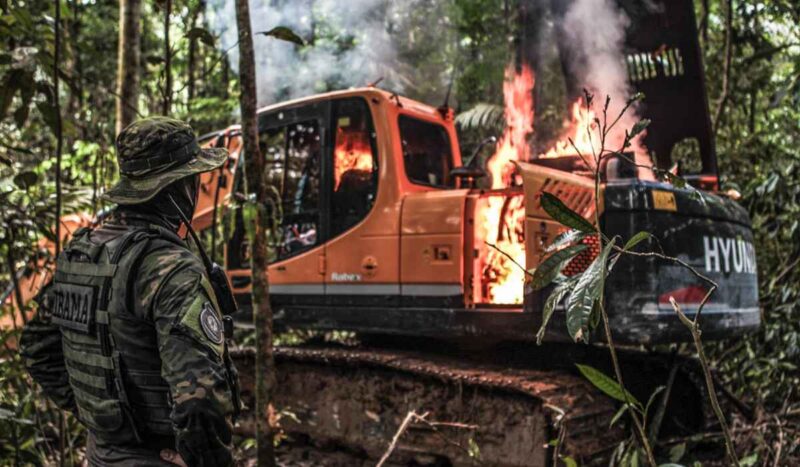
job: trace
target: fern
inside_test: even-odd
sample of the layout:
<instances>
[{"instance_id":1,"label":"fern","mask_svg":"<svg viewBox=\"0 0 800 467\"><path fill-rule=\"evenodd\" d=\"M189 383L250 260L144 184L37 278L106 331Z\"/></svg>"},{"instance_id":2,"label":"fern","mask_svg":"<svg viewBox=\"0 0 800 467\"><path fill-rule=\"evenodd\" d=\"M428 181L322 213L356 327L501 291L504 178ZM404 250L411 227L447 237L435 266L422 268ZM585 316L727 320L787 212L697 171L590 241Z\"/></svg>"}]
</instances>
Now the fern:
<instances>
[{"instance_id":1,"label":"fern","mask_svg":"<svg viewBox=\"0 0 800 467\"><path fill-rule=\"evenodd\" d=\"M458 114L456 118L456 122L463 130L484 129L502 130L504 125L504 111L503 107L498 105L485 103L478 103L472 108Z\"/></svg>"}]
</instances>

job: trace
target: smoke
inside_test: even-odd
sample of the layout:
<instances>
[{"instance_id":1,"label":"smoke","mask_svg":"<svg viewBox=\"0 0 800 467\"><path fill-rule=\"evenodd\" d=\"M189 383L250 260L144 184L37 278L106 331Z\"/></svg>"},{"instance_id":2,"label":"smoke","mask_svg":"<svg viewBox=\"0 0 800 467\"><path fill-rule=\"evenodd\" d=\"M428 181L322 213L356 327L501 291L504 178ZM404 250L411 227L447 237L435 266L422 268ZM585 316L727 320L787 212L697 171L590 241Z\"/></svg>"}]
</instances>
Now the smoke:
<instances>
[{"instance_id":1,"label":"smoke","mask_svg":"<svg viewBox=\"0 0 800 467\"><path fill-rule=\"evenodd\" d=\"M560 29L572 57L570 69L576 82L593 94L598 105L602 106L607 96L611 98L608 113L609 121L617 117L632 96L631 88L629 83L624 51L626 30L630 24L630 20L614 0L574 0L566 10ZM609 136L610 149L618 149L624 139L624 130L629 129L639 118L636 114L636 109L633 105L618 123ZM633 148L637 154L646 152L640 142L641 138L637 138Z\"/></svg>"},{"instance_id":2,"label":"smoke","mask_svg":"<svg viewBox=\"0 0 800 467\"><path fill-rule=\"evenodd\" d=\"M382 86L402 92L404 82L396 67L397 55L391 33L405 17L401 9L413 8L416 0L397 2L382 0L249 0L257 70L258 98L260 105L331 90L365 85L383 76ZM238 72L238 47L233 47L238 39L233 0L210 0L207 11L210 29L220 37L220 49L230 49L229 58L233 70ZM279 25L289 27L306 40L316 37L313 47L299 48L293 44L258 34Z\"/></svg>"}]
</instances>

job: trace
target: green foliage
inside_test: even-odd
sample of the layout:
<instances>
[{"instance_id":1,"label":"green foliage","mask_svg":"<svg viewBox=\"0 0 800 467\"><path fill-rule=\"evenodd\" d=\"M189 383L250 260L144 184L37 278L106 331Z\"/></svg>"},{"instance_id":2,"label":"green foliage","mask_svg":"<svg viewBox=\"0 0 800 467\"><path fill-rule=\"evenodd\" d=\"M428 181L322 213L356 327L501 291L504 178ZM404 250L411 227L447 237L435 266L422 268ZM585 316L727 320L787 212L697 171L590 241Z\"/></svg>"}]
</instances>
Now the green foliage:
<instances>
[{"instance_id":1,"label":"green foliage","mask_svg":"<svg viewBox=\"0 0 800 467\"><path fill-rule=\"evenodd\" d=\"M483 103L478 103L473 107L465 111L458 114L455 120L461 130L469 130L486 129L501 132L505 124L504 117L504 108L498 105Z\"/></svg>"},{"instance_id":2,"label":"green foliage","mask_svg":"<svg viewBox=\"0 0 800 467\"><path fill-rule=\"evenodd\" d=\"M570 295L567 302L567 328L570 335L576 342L582 340L588 343L590 327L590 317L597 303L601 299L606 277L608 273L607 264L608 256L615 243L616 239L612 239L584 272L580 274L580 278L575 286L574 290Z\"/></svg>"},{"instance_id":3,"label":"green foliage","mask_svg":"<svg viewBox=\"0 0 800 467\"><path fill-rule=\"evenodd\" d=\"M553 219L570 228L586 233L592 233L596 232L595 227L581 215L575 212L564 204L561 200L554 195L548 192L541 193L541 203L542 207Z\"/></svg>"},{"instance_id":4,"label":"green foliage","mask_svg":"<svg viewBox=\"0 0 800 467\"><path fill-rule=\"evenodd\" d=\"M556 308L566 295L573 290L580 276L574 276L569 278L555 287L546 300L543 309L543 318L542 323L536 337L537 345L541 345L542 342L545 335L547 326Z\"/></svg>"},{"instance_id":5,"label":"green foliage","mask_svg":"<svg viewBox=\"0 0 800 467\"><path fill-rule=\"evenodd\" d=\"M576 364L577 368L586 379L608 396L618 401L628 404L633 404L638 407L641 407L641 403L631 394L617 383L614 379L610 378L600 371L588 365Z\"/></svg>"},{"instance_id":6,"label":"green foliage","mask_svg":"<svg viewBox=\"0 0 800 467\"><path fill-rule=\"evenodd\" d=\"M277 26L267 31L256 33L295 44L301 46L305 45L305 41L296 34L289 28L282 26Z\"/></svg>"},{"instance_id":7,"label":"green foliage","mask_svg":"<svg viewBox=\"0 0 800 467\"><path fill-rule=\"evenodd\" d=\"M558 275L570 260L587 248L587 246L582 244L578 244L569 246L553 253L540 263L538 267L534 270L532 279L530 285L534 290L538 290L550 284Z\"/></svg>"},{"instance_id":8,"label":"green foliage","mask_svg":"<svg viewBox=\"0 0 800 467\"><path fill-rule=\"evenodd\" d=\"M644 231L640 231L628 240L624 245L623 249L627 251L631 250L637 245L643 241L649 239L653 237L649 232Z\"/></svg>"}]
</instances>

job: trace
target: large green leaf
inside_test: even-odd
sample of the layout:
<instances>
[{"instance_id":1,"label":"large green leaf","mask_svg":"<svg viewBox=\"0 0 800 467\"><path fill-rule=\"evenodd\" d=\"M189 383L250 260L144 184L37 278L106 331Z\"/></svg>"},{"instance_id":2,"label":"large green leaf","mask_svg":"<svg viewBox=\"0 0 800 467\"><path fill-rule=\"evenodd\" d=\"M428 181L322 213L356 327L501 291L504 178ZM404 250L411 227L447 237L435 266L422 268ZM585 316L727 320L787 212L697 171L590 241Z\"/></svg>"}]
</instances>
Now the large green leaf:
<instances>
[{"instance_id":1,"label":"large green leaf","mask_svg":"<svg viewBox=\"0 0 800 467\"><path fill-rule=\"evenodd\" d=\"M576 365L583 376L596 387L605 394L621 402L630 403L641 406L637 399L614 380L600 371L588 365L576 364Z\"/></svg>"},{"instance_id":2,"label":"large green leaf","mask_svg":"<svg viewBox=\"0 0 800 467\"><path fill-rule=\"evenodd\" d=\"M577 245L573 245L555 252L548 257L543 261L539 265L534 271L532 280L530 284L533 290L538 290L550 284L570 260L578 254L586 249L586 245L581 244Z\"/></svg>"},{"instance_id":3,"label":"large green leaf","mask_svg":"<svg viewBox=\"0 0 800 467\"><path fill-rule=\"evenodd\" d=\"M558 235L551 244L547 247L545 251L549 253L550 252L558 250L565 246L578 242L584 239L588 235L584 232L572 229L564 232Z\"/></svg>"},{"instance_id":4,"label":"large green leaf","mask_svg":"<svg viewBox=\"0 0 800 467\"><path fill-rule=\"evenodd\" d=\"M616 238L612 238L607 244L601 253L581 275L576 286L567 303L567 328L570 335L575 341L582 340L586 341L590 316L595 303L600 297L607 272L606 264L608 256L615 243Z\"/></svg>"},{"instance_id":5,"label":"large green leaf","mask_svg":"<svg viewBox=\"0 0 800 467\"><path fill-rule=\"evenodd\" d=\"M579 277L580 276L572 276L564 282L555 287L545 302L543 309L543 319L539 330L536 335L537 346L541 344L545 335L547 325L554 312L555 308L561 301L573 288Z\"/></svg>"},{"instance_id":6,"label":"large green leaf","mask_svg":"<svg viewBox=\"0 0 800 467\"><path fill-rule=\"evenodd\" d=\"M269 30L257 33L266 36L293 43L302 46L306 44L303 39L297 35L294 31L287 27L283 26L277 26Z\"/></svg>"},{"instance_id":7,"label":"large green leaf","mask_svg":"<svg viewBox=\"0 0 800 467\"><path fill-rule=\"evenodd\" d=\"M587 233L592 233L596 232L595 227L583 217L565 205L562 201L552 194L548 192L542 192L541 197L541 204L543 209L555 220L568 227Z\"/></svg>"}]
</instances>

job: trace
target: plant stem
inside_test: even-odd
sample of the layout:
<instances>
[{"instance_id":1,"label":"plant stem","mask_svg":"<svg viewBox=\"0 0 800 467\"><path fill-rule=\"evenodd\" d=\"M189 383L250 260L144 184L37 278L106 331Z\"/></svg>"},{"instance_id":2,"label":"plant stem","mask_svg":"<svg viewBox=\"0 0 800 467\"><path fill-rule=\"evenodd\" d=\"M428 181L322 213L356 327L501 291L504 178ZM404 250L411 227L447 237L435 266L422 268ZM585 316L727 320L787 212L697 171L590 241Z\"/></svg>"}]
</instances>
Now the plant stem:
<instances>
[{"instance_id":1,"label":"plant stem","mask_svg":"<svg viewBox=\"0 0 800 467\"><path fill-rule=\"evenodd\" d=\"M739 467L738 460L729 427L718 401L714 384L707 358L705 354L701 338L701 332L697 318L693 320L689 319L683 312L678 303L670 296L670 303L677 314L680 320L690 331L693 339L704 374L704 378L712 407L722 430L725 442L727 454L732 465ZM701 310L710 294L715 289L713 288L701 304L696 315L699 316Z\"/></svg>"},{"instance_id":2,"label":"plant stem","mask_svg":"<svg viewBox=\"0 0 800 467\"><path fill-rule=\"evenodd\" d=\"M605 126L601 134L599 153L595 156L594 179L594 201L595 205L594 214L598 240L598 250L603 252L603 236L600 219L600 202L601 164L605 149L606 130ZM622 372L618 359L608 316L604 304L604 285L600 290L598 302L605 333L606 340L609 350L617 382L621 388L625 389ZM631 407L628 411L633 421L641 444L644 450L649 464L653 467L657 466L647 437L642 423L635 411ZM628 391L622 390L628 406L633 407L632 401L629 400ZM603 112L605 123L607 114L607 103ZM604 263L602 273L604 277L607 271L607 267ZM587 108L590 100L587 96Z\"/></svg>"}]
</instances>

